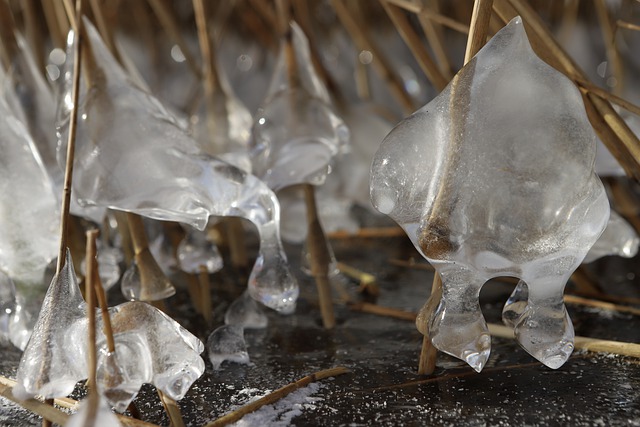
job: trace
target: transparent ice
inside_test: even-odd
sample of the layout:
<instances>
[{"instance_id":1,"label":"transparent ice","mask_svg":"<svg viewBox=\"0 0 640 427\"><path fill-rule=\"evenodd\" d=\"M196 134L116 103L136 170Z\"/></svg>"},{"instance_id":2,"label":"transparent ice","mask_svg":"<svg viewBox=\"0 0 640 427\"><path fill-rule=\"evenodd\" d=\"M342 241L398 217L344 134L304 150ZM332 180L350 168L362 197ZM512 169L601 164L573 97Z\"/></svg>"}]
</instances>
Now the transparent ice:
<instances>
[{"instance_id":1,"label":"transparent ice","mask_svg":"<svg viewBox=\"0 0 640 427\"><path fill-rule=\"evenodd\" d=\"M16 307L17 306L15 285L9 276L0 271L0 343L10 340L10 331L9 329L12 317L15 315Z\"/></svg>"},{"instance_id":2,"label":"transparent ice","mask_svg":"<svg viewBox=\"0 0 640 427\"><path fill-rule=\"evenodd\" d=\"M51 180L45 169L41 158L28 130L9 107L4 98L0 97L0 170L0 270L13 279L16 285L41 286L42 275L48 263L57 256L58 248L59 211Z\"/></svg>"},{"instance_id":3,"label":"transparent ice","mask_svg":"<svg viewBox=\"0 0 640 427\"><path fill-rule=\"evenodd\" d=\"M611 209L609 220L605 229L601 236L590 249L582 263L590 263L601 257L615 255L627 258L633 258L638 252L638 247L640 244L640 238L633 227L615 211Z\"/></svg>"},{"instance_id":4,"label":"transparent ice","mask_svg":"<svg viewBox=\"0 0 640 427\"><path fill-rule=\"evenodd\" d=\"M18 54L11 58L10 70L6 74L0 70L0 97L4 98L13 114L27 129L39 154L43 165L56 189L61 189L63 178L63 169L59 167L56 161L56 151L57 139L53 130L55 122L55 102L53 94L42 73L37 66L28 43L17 33L16 38L19 47Z\"/></svg>"},{"instance_id":5,"label":"transparent ice","mask_svg":"<svg viewBox=\"0 0 640 427\"><path fill-rule=\"evenodd\" d=\"M195 380L201 376L204 371L204 362L200 356L205 347L201 341L160 310L146 303L136 301L125 303L109 309L114 335L117 359L123 387L131 395L136 384L151 383L172 399L177 400L182 399ZM98 381L106 390L111 377L109 369L101 369L101 360L107 360L104 350L99 360L99 374ZM125 403L109 402L118 408L122 408ZM102 321L99 317L98 326L102 329ZM103 341L99 341L99 346L103 347Z\"/></svg>"},{"instance_id":6,"label":"transparent ice","mask_svg":"<svg viewBox=\"0 0 640 427\"><path fill-rule=\"evenodd\" d=\"M107 402L102 396L98 395L93 396L89 395L81 404L77 412L70 417L64 427L118 427L122 425L115 414L111 410L107 404Z\"/></svg>"},{"instance_id":7,"label":"transparent ice","mask_svg":"<svg viewBox=\"0 0 640 427\"><path fill-rule=\"evenodd\" d=\"M331 160L344 149L350 137L347 127L331 108L326 89L314 71L310 57L308 42L298 25L292 24L292 39L297 69L297 81L291 82L289 76L284 43L282 46L272 81L265 100L254 117L253 134L250 153L253 167L253 173L260 177L275 191L299 183L322 184L328 172Z\"/></svg>"},{"instance_id":8,"label":"transparent ice","mask_svg":"<svg viewBox=\"0 0 640 427\"><path fill-rule=\"evenodd\" d=\"M251 162L249 158L248 147L249 140L251 136L252 118L251 114L240 99L236 97L224 73L223 67L218 66L219 85L208 99L202 99L196 113L190 117L190 121L192 134L204 153L217 157L247 172L251 172Z\"/></svg>"},{"instance_id":9,"label":"transparent ice","mask_svg":"<svg viewBox=\"0 0 640 427\"><path fill-rule=\"evenodd\" d=\"M251 295L259 301L276 310L291 310L298 295L297 283L289 271L279 235L279 206L274 194L266 185L255 177L221 160L201 153L197 144L157 100L133 81L115 61L91 24L87 22L86 27L93 52L92 85L82 93L79 105L79 116L74 177L74 192L80 204L103 206L135 213L155 219L182 222L203 230L210 215L243 217L253 222L258 229L261 243L258 258L251 275L249 284ZM59 124L60 153L64 151L69 117L69 84L64 91ZM69 49L73 49L73 37Z\"/></svg>"},{"instance_id":10,"label":"transparent ice","mask_svg":"<svg viewBox=\"0 0 640 427\"><path fill-rule=\"evenodd\" d=\"M217 328L209 335L206 346L209 358L213 366L214 370L218 370L224 361L229 361L241 364L249 364L249 357L244 337L244 328L240 325L231 324L233 325L224 325Z\"/></svg>"},{"instance_id":11,"label":"transparent ice","mask_svg":"<svg viewBox=\"0 0 640 427\"><path fill-rule=\"evenodd\" d=\"M435 293L424 311L431 340L438 349L464 360L478 372L482 369L490 353L490 336L478 302L479 290L488 279L498 276L513 276L522 279L528 288L527 305L513 320L516 338L526 351L549 367L558 369L572 353L574 332L563 302L563 290L568 279L605 228L609 214L609 204L602 185L594 172L595 136L586 116L579 92L567 78L540 60L531 50L520 18L516 18L498 33L454 78L434 100L398 124L384 140L374 159L371 176L371 198L375 208L391 217L403 227L420 253L433 264L442 279L442 300Z\"/></svg>"},{"instance_id":12,"label":"transparent ice","mask_svg":"<svg viewBox=\"0 0 640 427\"><path fill-rule=\"evenodd\" d=\"M246 329L262 329L267 327L268 323L268 318L259 304L245 291L241 296L232 302L225 314L225 318L224 320L226 325L238 325Z\"/></svg>"},{"instance_id":13,"label":"transparent ice","mask_svg":"<svg viewBox=\"0 0 640 427\"><path fill-rule=\"evenodd\" d=\"M121 274L120 263L124 261L124 256L120 248L108 246L99 239L97 242L97 254L99 269L99 274L101 282L105 290L108 290L112 287L119 281ZM81 266L81 271L83 275L86 274L86 260L83 259Z\"/></svg>"},{"instance_id":14,"label":"transparent ice","mask_svg":"<svg viewBox=\"0 0 640 427\"><path fill-rule=\"evenodd\" d=\"M177 250L177 254L181 270L195 275L201 271L201 266L205 266L209 273L213 273L219 271L223 266L223 260L215 243L209 241L204 233L191 227L187 227L185 237L180 243Z\"/></svg>"},{"instance_id":15,"label":"transparent ice","mask_svg":"<svg viewBox=\"0 0 640 427\"><path fill-rule=\"evenodd\" d=\"M136 253L132 263L123 275L121 283L121 290L123 295L129 300L148 301L159 301L170 297L174 295L176 291L174 286L153 257L149 248L146 248L141 251Z\"/></svg>"},{"instance_id":16,"label":"transparent ice","mask_svg":"<svg viewBox=\"0 0 640 427\"><path fill-rule=\"evenodd\" d=\"M85 317L85 304L80 291L69 251L67 250L65 264L61 271L53 278L46 295L37 321L19 364L16 378L17 384L12 391L17 398L24 399L39 395L48 398L66 396L72 392L76 383L87 377L86 372L85 347L74 346L74 335L72 331L74 323ZM86 332L82 337L86 341Z\"/></svg>"}]
</instances>

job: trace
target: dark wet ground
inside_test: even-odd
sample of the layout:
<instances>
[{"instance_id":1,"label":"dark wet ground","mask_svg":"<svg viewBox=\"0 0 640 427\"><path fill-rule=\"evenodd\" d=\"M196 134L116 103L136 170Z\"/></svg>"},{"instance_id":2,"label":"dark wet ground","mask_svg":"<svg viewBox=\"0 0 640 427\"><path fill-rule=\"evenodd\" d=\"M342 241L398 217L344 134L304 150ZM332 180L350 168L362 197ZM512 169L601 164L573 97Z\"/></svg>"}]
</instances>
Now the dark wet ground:
<instances>
[{"instance_id":1,"label":"dark wet ground","mask_svg":"<svg viewBox=\"0 0 640 427\"><path fill-rule=\"evenodd\" d=\"M478 374L456 359L440 354L435 375L426 379L415 374L421 339L412 322L351 311L344 306L337 306L338 326L332 331L322 330L312 281L301 275L302 296L295 315L286 318L271 312L269 329L246 332L251 360L251 365L223 364L221 370L214 372L207 360L208 369L179 404L187 425L200 426L255 398L315 371L340 365L351 369L351 373L310 386L280 404L265 409L251 418L246 417L239 425L337 425L350 426L445 425L498 426L503 425L640 426L640 359L612 355L577 352L556 372L536 362L512 340L493 338L492 355L483 372ZM378 277L381 290L378 304L416 312L428 295L432 272L418 269L394 266L388 259L405 259L417 255L404 237L333 240L333 246L340 261L374 274ZM640 342L640 316L569 305L577 335L633 342ZM635 261L605 260L590 269L596 276L605 277L611 292L640 298L640 289L634 268L638 268ZM217 327L220 323L226 306L242 289L230 285L241 280L240 274L227 272L213 276ZM488 322L499 322L501 307L514 285L490 282L480 296ZM136 402L144 420L162 425L169 425L154 389L146 385ZM39 426L40 419L0 398L0 426ZM191 315L185 290L170 300L172 315L197 334L207 333L199 318ZM19 358L19 351L1 346L0 373L12 377ZM359 283L344 277L340 282L354 297ZM292 264L298 265L299 246L288 246ZM111 293L112 304L116 302L117 294Z\"/></svg>"}]
</instances>

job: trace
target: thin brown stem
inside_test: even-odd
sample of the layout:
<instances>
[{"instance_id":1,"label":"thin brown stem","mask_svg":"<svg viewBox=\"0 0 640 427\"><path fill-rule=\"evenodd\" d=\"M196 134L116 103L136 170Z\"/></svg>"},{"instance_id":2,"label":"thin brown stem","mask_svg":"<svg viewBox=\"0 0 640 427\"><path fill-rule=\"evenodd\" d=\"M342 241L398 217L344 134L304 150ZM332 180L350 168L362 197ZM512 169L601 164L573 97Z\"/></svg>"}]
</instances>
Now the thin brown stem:
<instances>
[{"instance_id":1,"label":"thin brown stem","mask_svg":"<svg viewBox=\"0 0 640 427\"><path fill-rule=\"evenodd\" d=\"M373 60L372 65L381 78L389 87L392 94L403 108L406 113L412 113L415 109L414 101L406 90L401 80L395 72L389 61L382 53L370 35L362 29L358 22L350 12L346 6L343 0L331 0L331 3L340 21L350 35L359 50L367 50L371 52L373 56Z\"/></svg>"},{"instance_id":2,"label":"thin brown stem","mask_svg":"<svg viewBox=\"0 0 640 427\"><path fill-rule=\"evenodd\" d=\"M307 216L307 224L308 228L307 243L311 268L311 273L315 280L317 286L321 311L324 327L329 330L335 326L335 318L332 301L331 292L331 287L328 275L331 261L331 256L327 244L328 244L318 217L315 195L315 188L309 184L303 184Z\"/></svg>"},{"instance_id":3,"label":"thin brown stem","mask_svg":"<svg viewBox=\"0 0 640 427\"><path fill-rule=\"evenodd\" d=\"M266 405L272 404L293 392L312 383L326 378L338 376L350 372L349 370L343 367L337 367L317 372L304 377L277 390L253 402L249 403L234 411L209 423L204 427L219 427L227 425L237 421L247 414L255 411Z\"/></svg>"},{"instance_id":4,"label":"thin brown stem","mask_svg":"<svg viewBox=\"0 0 640 427\"><path fill-rule=\"evenodd\" d=\"M58 275L66 262L66 253L71 193L75 147L77 128L78 106L80 87L81 62L83 43L81 11L82 1L77 0L75 11L77 30L74 35L76 44L76 49L74 53L73 74L72 91L71 95L73 107L71 111L67 144L66 160L63 189L60 226L60 243L56 271Z\"/></svg>"},{"instance_id":5,"label":"thin brown stem","mask_svg":"<svg viewBox=\"0 0 640 427\"><path fill-rule=\"evenodd\" d=\"M489 22L491 17L493 0L475 0L472 15L470 27L470 32L467 41L464 62L466 65L476 53L483 47L486 42L487 33L489 26Z\"/></svg>"},{"instance_id":6,"label":"thin brown stem","mask_svg":"<svg viewBox=\"0 0 640 427\"><path fill-rule=\"evenodd\" d=\"M209 278L209 273L205 265L201 265L200 268L199 277L201 308L203 316L207 325L210 326L213 320L212 304L211 295L211 286Z\"/></svg>"},{"instance_id":7,"label":"thin brown stem","mask_svg":"<svg viewBox=\"0 0 640 427\"><path fill-rule=\"evenodd\" d=\"M202 72L188 46L177 23L176 23L172 13L163 0L148 0L149 3L161 24L167 32L179 47L189 67L197 77L202 77Z\"/></svg>"},{"instance_id":8,"label":"thin brown stem","mask_svg":"<svg viewBox=\"0 0 640 427\"><path fill-rule=\"evenodd\" d=\"M96 264L94 270L94 287L101 312L101 316L103 320L103 331L106 338L108 351L111 353L115 352L115 343L109 309L105 291L100 279L97 260L93 260Z\"/></svg>"},{"instance_id":9,"label":"thin brown stem","mask_svg":"<svg viewBox=\"0 0 640 427\"><path fill-rule=\"evenodd\" d=\"M404 12L397 6L393 5L386 0L380 0L387 14L403 39L409 48L428 79L436 89L437 91L441 91L448 84L448 80L445 76L441 74L440 70L424 46L422 41L409 22Z\"/></svg>"},{"instance_id":10,"label":"thin brown stem","mask_svg":"<svg viewBox=\"0 0 640 427\"><path fill-rule=\"evenodd\" d=\"M615 42L615 31L613 23L610 16L608 7L604 0L594 0L594 4L606 50L606 54L612 68L612 75L615 79L615 84L613 85L613 91L616 95L620 95L623 91L624 81L624 76L623 74L624 68L621 57Z\"/></svg>"},{"instance_id":11,"label":"thin brown stem","mask_svg":"<svg viewBox=\"0 0 640 427\"><path fill-rule=\"evenodd\" d=\"M163 405L171 423L171 427L185 427L184 421L183 421L179 406L178 406L177 402L167 396L159 390L157 390L160 399Z\"/></svg>"},{"instance_id":12,"label":"thin brown stem","mask_svg":"<svg viewBox=\"0 0 640 427\"><path fill-rule=\"evenodd\" d=\"M96 300L95 295L96 239L98 234L98 230L94 229L86 232L86 256L85 260L86 270L85 287L88 328L87 354L88 372L88 378L87 382L91 385L89 392L92 403L96 403L97 393L97 366L96 335L96 321L95 310ZM89 416L88 419L94 419L96 414L93 410L93 417ZM91 405L94 410L96 410L95 405Z\"/></svg>"}]
</instances>

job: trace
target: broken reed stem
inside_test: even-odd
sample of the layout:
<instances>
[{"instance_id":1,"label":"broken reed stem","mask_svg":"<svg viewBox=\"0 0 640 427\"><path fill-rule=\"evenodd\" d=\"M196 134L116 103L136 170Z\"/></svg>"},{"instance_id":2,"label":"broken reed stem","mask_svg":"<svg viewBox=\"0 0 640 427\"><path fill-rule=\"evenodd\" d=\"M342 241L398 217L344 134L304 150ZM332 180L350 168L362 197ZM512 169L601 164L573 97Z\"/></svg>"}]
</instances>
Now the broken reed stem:
<instances>
[{"instance_id":1,"label":"broken reed stem","mask_svg":"<svg viewBox=\"0 0 640 427\"><path fill-rule=\"evenodd\" d=\"M182 418L181 412L177 402L167 396L161 391L158 388L157 392L161 402L169 418L172 427L185 427L185 424Z\"/></svg>"},{"instance_id":2,"label":"broken reed stem","mask_svg":"<svg viewBox=\"0 0 640 427\"><path fill-rule=\"evenodd\" d=\"M452 67L445 46L441 25L435 23L428 19L424 13L418 13L417 18L429 44L433 50L434 56L442 74L448 82L452 77ZM423 9L429 9L439 13L439 4L437 0L422 0Z\"/></svg>"},{"instance_id":3,"label":"broken reed stem","mask_svg":"<svg viewBox=\"0 0 640 427\"><path fill-rule=\"evenodd\" d=\"M354 232L349 232L344 230L340 230L328 233L327 236L330 239L341 239L364 238L377 238L400 237L406 237L406 234L402 228L394 226L395 227L379 227L361 228Z\"/></svg>"},{"instance_id":4,"label":"broken reed stem","mask_svg":"<svg viewBox=\"0 0 640 427\"><path fill-rule=\"evenodd\" d=\"M607 340L603 340L585 337L577 336L574 339L574 348L578 350L584 350L594 352L608 353L640 358L640 344L625 342ZM497 324L488 323L488 327L492 336L503 338L514 338L513 332L512 328Z\"/></svg>"},{"instance_id":5,"label":"broken reed stem","mask_svg":"<svg viewBox=\"0 0 640 427\"><path fill-rule=\"evenodd\" d=\"M435 370L437 358L437 349L433 345L429 337L427 336L423 336L422 345L419 359L418 368L418 375L431 375Z\"/></svg>"},{"instance_id":6,"label":"broken reed stem","mask_svg":"<svg viewBox=\"0 0 640 427\"><path fill-rule=\"evenodd\" d=\"M608 7L603 0L594 0L594 4L604 43L607 58L611 65L612 69L612 75L616 80L616 81L612 88L613 92L617 95L622 94L624 83L624 77L623 73L624 69L620 55L615 42L615 29L609 13Z\"/></svg>"},{"instance_id":7,"label":"broken reed stem","mask_svg":"<svg viewBox=\"0 0 640 427\"><path fill-rule=\"evenodd\" d=\"M437 91L441 91L445 88L449 81L440 71L440 70L425 47L421 39L415 31L404 13L398 6L392 4L387 0L380 0L381 3L387 14L403 39L409 48L428 79Z\"/></svg>"},{"instance_id":8,"label":"broken reed stem","mask_svg":"<svg viewBox=\"0 0 640 427\"><path fill-rule=\"evenodd\" d=\"M470 30L465 51L464 64L467 64L476 53L483 47L486 42L487 33L489 26L489 22L491 17L493 0L475 0L472 15L470 26Z\"/></svg>"},{"instance_id":9,"label":"broken reed stem","mask_svg":"<svg viewBox=\"0 0 640 427\"><path fill-rule=\"evenodd\" d=\"M133 213L127 212L126 214L129 231L134 250L135 257L147 249L149 245L147 236L144 228L144 224L141 216Z\"/></svg>"},{"instance_id":10,"label":"broken reed stem","mask_svg":"<svg viewBox=\"0 0 640 427\"><path fill-rule=\"evenodd\" d=\"M208 327L211 326L213 321L212 305L211 294L211 287L209 277L209 273L205 265L201 265L199 275L199 290L201 305L202 314Z\"/></svg>"},{"instance_id":11,"label":"broken reed stem","mask_svg":"<svg viewBox=\"0 0 640 427\"><path fill-rule=\"evenodd\" d=\"M312 275L316 281L323 324L326 329L332 329L335 325L335 318L332 301L331 292L331 287L328 275L331 261L331 257L327 245L328 243L324 234L318 215L315 197L315 188L309 184L302 184L305 199L307 219L307 244Z\"/></svg>"},{"instance_id":12,"label":"broken reed stem","mask_svg":"<svg viewBox=\"0 0 640 427\"><path fill-rule=\"evenodd\" d=\"M420 243L423 253L432 258L437 258L441 256L443 251L451 249L448 226L445 221L448 216L448 210L456 207L447 206L450 195L447 191L450 186L441 184L433 202L426 227L419 232L429 238L424 240L420 235ZM492 10L492 0L475 0L465 54L464 63L466 66L485 44ZM458 77L454 76L451 84L450 107L454 134L463 131L468 105L465 101L469 94L465 89L459 94ZM432 346L429 336L428 325L424 325L425 336L427 340L423 342L418 366L421 374L432 374L435 368L436 351ZM429 312L432 313L438 305L442 293L441 289L442 283L439 275L436 270L432 284L431 295L428 302ZM458 156L453 155L444 167L443 174L444 183L451 178L451 173L458 161ZM455 138L450 143L448 149L455 154L458 148Z\"/></svg>"},{"instance_id":13,"label":"broken reed stem","mask_svg":"<svg viewBox=\"0 0 640 427\"><path fill-rule=\"evenodd\" d=\"M16 385L16 381L2 376L0 376L0 396L4 397L10 400L28 410L34 413L47 418L57 424L65 425L69 415L59 410L36 399L29 399L25 401L20 401L13 396L11 389ZM115 414L122 425L133 427L157 427L156 425L116 413ZM79 408L80 402L70 398L57 398L52 400L57 406L74 411Z\"/></svg>"},{"instance_id":14,"label":"broken reed stem","mask_svg":"<svg viewBox=\"0 0 640 427\"><path fill-rule=\"evenodd\" d=\"M320 371L304 377L277 390L253 402L251 402L232 412L221 417L205 426L206 427L219 427L228 425L239 420L244 416L259 409L263 406L272 404L293 392L312 383L326 378L339 376L350 372L349 370L343 367L337 367Z\"/></svg>"},{"instance_id":15,"label":"broken reed stem","mask_svg":"<svg viewBox=\"0 0 640 427\"><path fill-rule=\"evenodd\" d=\"M419 18L426 19L463 34L469 34L469 26L456 20L442 14L435 12L424 4L424 0L422 5L416 3L411 1L403 0L386 0L386 1L412 13L417 14Z\"/></svg>"},{"instance_id":16,"label":"broken reed stem","mask_svg":"<svg viewBox=\"0 0 640 427\"><path fill-rule=\"evenodd\" d=\"M62 426L66 425L69 418L69 415L57 409L50 404L39 401L35 399L19 400L13 396L12 389L5 384L0 384L0 396L12 401L26 409L42 417L43 419L43 427L45 424L46 419L48 424L50 427L52 422Z\"/></svg>"},{"instance_id":17,"label":"broken reed stem","mask_svg":"<svg viewBox=\"0 0 640 427\"><path fill-rule=\"evenodd\" d=\"M406 114L412 113L415 109L414 101L406 90L402 81L395 72L391 64L378 47L370 35L362 29L356 19L350 13L343 0L331 0L331 4L340 21L351 37L355 45L358 50L367 50L371 52L373 56L373 60L372 65L380 77L389 87L391 93L396 99Z\"/></svg>"},{"instance_id":18,"label":"broken reed stem","mask_svg":"<svg viewBox=\"0 0 640 427\"><path fill-rule=\"evenodd\" d=\"M11 71L13 59L21 53L16 38L16 24L8 0L0 0L0 43L1 41L0 58L5 71Z\"/></svg>"},{"instance_id":19,"label":"broken reed stem","mask_svg":"<svg viewBox=\"0 0 640 427\"><path fill-rule=\"evenodd\" d=\"M246 268L249 264L249 259L246 248L245 233L241 218L235 217L227 217L224 221L224 225L226 233L226 238L229 249L232 265L237 268Z\"/></svg>"},{"instance_id":20,"label":"broken reed stem","mask_svg":"<svg viewBox=\"0 0 640 427\"><path fill-rule=\"evenodd\" d=\"M88 346L87 352L88 358L88 381L92 386L90 389L90 394L97 394L97 363L96 340L96 321L95 310L96 300L95 296L96 256L96 239L98 234L98 230L94 229L86 232L87 241L86 242L86 254L85 263L86 267L85 290L87 302L88 338L87 344Z\"/></svg>"},{"instance_id":21,"label":"broken reed stem","mask_svg":"<svg viewBox=\"0 0 640 427\"><path fill-rule=\"evenodd\" d=\"M220 87L219 75L217 71L217 67L215 53L212 46L210 35L207 28L207 15L205 11L205 7L204 0L193 0L193 5L196 23L199 44L203 62L203 72L202 74L205 85L205 95L209 100L216 89Z\"/></svg>"},{"instance_id":22,"label":"broken reed stem","mask_svg":"<svg viewBox=\"0 0 640 427\"><path fill-rule=\"evenodd\" d=\"M166 3L162 0L148 0L149 4L156 15L160 23L179 47L190 69L198 78L202 78L202 71L190 50L184 38L180 29Z\"/></svg>"},{"instance_id":23,"label":"broken reed stem","mask_svg":"<svg viewBox=\"0 0 640 427\"><path fill-rule=\"evenodd\" d=\"M94 279L94 289L96 293L103 321L103 332L106 338L108 351L111 353L115 352L115 343L112 326L106 294L99 275L99 268L96 258L95 262L95 266L93 275Z\"/></svg>"},{"instance_id":24,"label":"broken reed stem","mask_svg":"<svg viewBox=\"0 0 640 427\"><path fill-rule=\"evenodd\" d=\"M621 20L617 20L616 22L616 26L620 28L628 29L634 31L640 31L640 25L638 25Z\"/></svg>"},{"instance_id":25,"label":"broken reed stem","mask_svg":"<svg viewBox=\"0 0 640 427\"><path fill-rule=\"evenodd\" d=\"M74 53L72 90L71 94L73 107L69 121L69 131L67 145L66 159L63 189L60 225L60 244L56 269L56 274L60 273L66 261L66 253L71 193L75 147L77 127L78 105L80 86L81 62L83 42L83 37L81 33L82 23L82 14L81 7L82 1L77 0L75 13L77 29L74 35L76 39L76 49Z\"/></svg>"},{"instance_id":26,"label":"broken reed stem","mask_svg":"<svg viewBox=\"0 0 640 427\"><path fill-rule=\"evenodd\" d=\"M576 336L574 340L574 345L575 349L616 354L640 358L640 344L627 342L604 340L580 336ZM364 303L359 303L348 306L352 310L410 321L414 321L418 313L404 311L397 309ZM492 335L501 338L514 338L513 332L512 328L497 324L488 323L489 330ZM605 309L610 309L613 305L601 305L599 304L594 306ZM572 297L571 300L581 304L584 302ZM628 306L624 309L630 309ZM634 313L637 309L633 309Z\"/></svg>"}]
</instances>

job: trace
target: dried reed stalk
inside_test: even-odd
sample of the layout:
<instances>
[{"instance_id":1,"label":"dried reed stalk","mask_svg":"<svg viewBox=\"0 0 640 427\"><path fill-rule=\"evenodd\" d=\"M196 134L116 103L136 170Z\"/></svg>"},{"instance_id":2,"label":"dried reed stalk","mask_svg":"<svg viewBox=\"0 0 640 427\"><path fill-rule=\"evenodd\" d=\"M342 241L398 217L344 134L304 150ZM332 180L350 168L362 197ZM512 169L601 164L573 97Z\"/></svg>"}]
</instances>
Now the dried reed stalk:
<instances>
[{"instance_id":1,"label":"dried reed stalk","mask_svg":"<svg viewBox=\"0 0 640 427\"><path fill-rule=\"evenodd\" d=\"M224 426L239 420L245 415L255 411L266 405L272 404L293 392L312 383L326 378L338 376L350 372L349 370L343 367L337 367L320 371L304 377L277 390L253 402L249 403L234 411L221 417L205 426L206 427L217 427Z\"/></svg>"},{"instance_id":2,"label":"dried reed stalk","mask_svg":"<svg viewBox=\"0 0 640 427\"><path fill-rule=\"evenodd\" d=\"M387 0L380 0L381 3L390 19L409 48L428 79L437 91L442 91L448 83L448 79L441 73L439 68L426 49L417 33L414 30L403 11L397 6L392 4Z\"/></svg>"},{"instance_id":3,"label":"dried reed stalk","mask_svg":"<svg viewBox=\"0 0 640 427\"><path fill-rule=\"evenodd\" d=\"M338 18L351 37L357 49L370 51L374 57L372 65L382 79L389 87L392 94L402 107L406 114L415 111L415 105L413 100L405 89L401 80L394 71L391 64L368 33L362 29L358 22L348 9L343 0L331 0L331 3Z\"/></svg>"},{"instance_id":4,"label":"dried reed stalk","mask_svg":"<svg viewBox=\"0 0 640 427\"><path fill-rule=\"evenodd\" d=\"M182 418L181 412L177 402L167 396L161 391L157 390L158 395L163 406L169 418L172 427L185 427L185 424Z\"/></svg>"}]
</instances>

